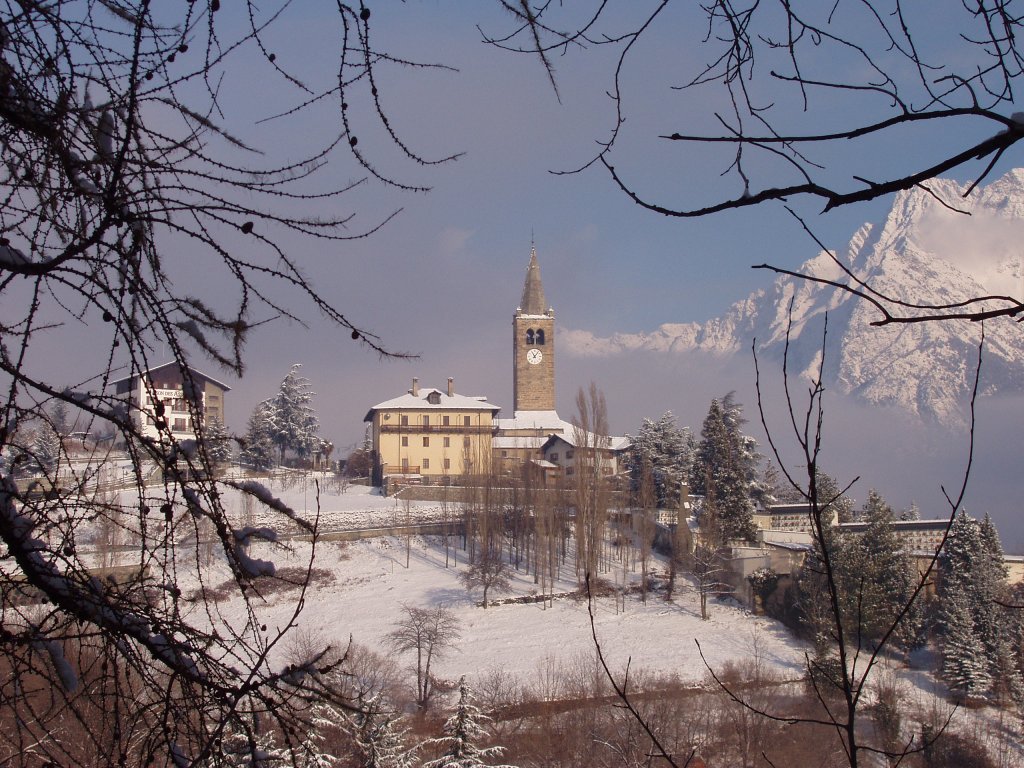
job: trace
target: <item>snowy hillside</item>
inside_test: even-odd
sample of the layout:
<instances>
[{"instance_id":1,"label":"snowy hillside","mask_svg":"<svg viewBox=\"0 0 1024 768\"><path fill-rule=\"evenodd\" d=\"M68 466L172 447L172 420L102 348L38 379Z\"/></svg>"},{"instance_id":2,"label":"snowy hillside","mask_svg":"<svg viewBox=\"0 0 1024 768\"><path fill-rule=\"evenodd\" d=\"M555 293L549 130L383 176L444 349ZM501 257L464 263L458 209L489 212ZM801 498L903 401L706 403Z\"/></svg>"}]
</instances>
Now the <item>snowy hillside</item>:
<instances>
[{"instance_id":1,"label":"snowy hillside","mask_svg":"<svg viewBox=\"0 0 1024 768\"><path fill-rule=\"evenodd\" d=\"M543 602L499 604L482 610L458 579L466 552L458 548L448 566L440 537L412 537L408 569L406 565L406 542L403 538L381 537L347 543L324 541L315 551L313 583L305 598L298 632L341 647L349 640L384 653L388 647L385 638L402 616L402 604L418 606L444 604L454 612L462 628L455 650L436 663L438 677L452 681L464 674L476 683L497 668L529 687L548 669L567 670L581 664L592 674L594 658L586 600L558 596L546 608ZM605 653L614 669L624 669L631 657L633 673L665 674L690 682L704 681L707 671L694 640L700 641L708 661L717 668L754 655L785 679L802 675L804 647L776 621L753 616L733 603L712 602L708 622L700 619L699 597L682 578L673 604L652 595L645 606L636 595L627 598L623 611L613 596L597 599L596 623ZM405 505L354 486L343 493L323 491L320 496L320 520L326 530L390 525L402 519ZM265 543L253 544L252 557L274 561L279 570L306 569L311 553L308 543L293 541L284 548ZM272 627L284 625L292 614L296 593L274 593L257 611L261 621ZM301 510L314 499L310 487L299 484L286 488L271 487L272 494ZM531 574L516 571L510 595L491 595L491 600L539 593ZM619 565L601 575L610 583L636 583L640 565ZM571 558L563 565L553 593L565 596L578 588ZM437 518L437 505L412 501L409 510L415 522ZM243 605L238 601L220 604L221 615L241 622ZM240 495L228 490L224 498L228 512L239 511ZM225 582L229 575L223 564L218 567ZM181 585L186 592L196 585ZM287 655L287 646L276 650Z\"/></svg>"},{"instance_id":2,"label":"snowy hillside","mask_svg":"<svg viewBox=\"0 0 1024 768\"><path fill-rule=\"evenodd\" d=\"M961 321L872 327L881 316L871 305L826 286L779 277L769 290L760 290L732 306L725 315L702 324L665 324L650 334L619 334L603 339L579 330L564 333L565 344L574 354L603 356L640 349L663 353L702 352L725 356L748 350L753 339L764 357L781 356L792 302L791 370L809 372L819 365L824 317L828 313L825 380L827 384L868 403L900 406L928 421L950 424L961 422L964 405L971 389L981 327L976 323ZM945 304L983 295L1024 296L1024 170L1018 169L963 199L964 188L952 181L936 180L924 189L898 193L884 222L863 225L838 257L853 273L876 291L901 302ZM1013 319L1001 318L987 322L982 392L1021 392L1024 375L1024 334ZM835 280L845 279L840 268L823 252L801 265L804 273Z\"/></svg>"}]
</instances>

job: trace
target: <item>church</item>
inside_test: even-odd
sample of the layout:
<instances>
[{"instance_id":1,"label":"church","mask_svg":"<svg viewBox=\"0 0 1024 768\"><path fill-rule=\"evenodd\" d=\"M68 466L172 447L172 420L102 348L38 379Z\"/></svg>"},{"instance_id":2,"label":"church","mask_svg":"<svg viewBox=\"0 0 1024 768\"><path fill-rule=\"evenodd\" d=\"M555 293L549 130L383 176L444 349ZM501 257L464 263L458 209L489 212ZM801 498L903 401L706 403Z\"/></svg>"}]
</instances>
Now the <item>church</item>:
<instances>
[{"instance_id":1,"label":"church","mask_svg":"<svg viewBox=\"0 0 1024 768\"><path fill-rule=\"evenodd\" d=\"M456 394L453 379L449 377L446 389L421 388L416 378L406 393L371 407L364 419L371 427L374 462L373 481L376 486L388 482L458 483L457 477L520 474L526 466L535 468L547 483L572 478L584 454L593 454L596 445L602 474L613 475L619 471L619 459L628 446L628 438L591 435L560 418L555 408L556 335L554 310L547 305L535 248L532 248L521 299L512 320L513 417L497 418L500 407L489 403L485 397Z\"/></svg>"}]
</instances>

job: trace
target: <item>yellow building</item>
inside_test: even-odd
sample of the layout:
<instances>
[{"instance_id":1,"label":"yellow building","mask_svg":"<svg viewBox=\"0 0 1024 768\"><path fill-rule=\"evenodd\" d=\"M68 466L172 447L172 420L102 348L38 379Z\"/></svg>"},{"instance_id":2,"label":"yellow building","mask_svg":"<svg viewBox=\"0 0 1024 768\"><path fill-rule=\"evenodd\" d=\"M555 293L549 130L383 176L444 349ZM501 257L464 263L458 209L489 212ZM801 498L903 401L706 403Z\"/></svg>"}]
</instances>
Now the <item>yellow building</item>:
<instances>
[{"instance_id":1,"label":"yellow building","mask_svg":"<svg viewBox=\"0 0 1024 768\"><path fill-rule=\"evenodd\" d=\"M415 377L411 388L405 395L374 405L363 419L371 424L374 458L373 483L380 486L387 477L400 476L407 480L422 478L429 482L444 482L452 476L470 476L488 474L491 470L491 442L494 429L494 416L500 408L481 397L460 395L454 392L453 379L449 378L446 391L430 388L421 388Z\"/></svg>"}]
</instances>

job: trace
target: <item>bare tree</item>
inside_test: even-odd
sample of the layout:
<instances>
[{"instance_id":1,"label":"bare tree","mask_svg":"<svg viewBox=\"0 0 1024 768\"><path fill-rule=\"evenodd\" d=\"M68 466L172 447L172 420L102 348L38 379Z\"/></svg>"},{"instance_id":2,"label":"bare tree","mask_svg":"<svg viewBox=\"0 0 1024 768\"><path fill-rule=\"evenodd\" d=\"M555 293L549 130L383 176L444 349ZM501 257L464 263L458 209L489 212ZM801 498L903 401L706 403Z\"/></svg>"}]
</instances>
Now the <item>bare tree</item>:
<instances>
[{"instance_id":1,"label":"bare tree","mask_svg":"<svg viewBox=\"0 0 1024 768\"><path fill-rule=\"evenodd\" d=\"M354 129L380 133L413 168L432 163L403 142L380 104L377 70L407 64L379 49L371 35L370 12L362 3L338 2L315 23L337 25L338 63L318 81L302 82L272 52L269 29L289 21L290 3L245 4L230 16L218 0L173 4L133 0L54 0L0 5L0 297L4 310L0 325L0 453L21 467L35 454L26 425L70 409L83 431L116 435L129 469L118 524L138 535L131 559L138 580L109 589L90 576L89 555L80 549L108 510L94 492L97 469L70 464L63 453L30 488L5 464L0 470L0 539L13 564L0 574L0 593L8 597L28 585L46 600L42 610L3 599L0 674L9 685L0 699L0 762L7 764L215 764L232 733L252 759L264 732L276 731L286 752L294 743L297 701L321 660L322 650L287 668L267 660L303 604L274 631L262 624L254 607L261 579L272 578L273 563L254 557L250 541L275 539L273 530L236 527L222 502L230 487L264 506L270 518L315 533L315 528L255 483L217 480L191 363L199 359L241 376L241 348L251 328L271 315L293 318L310 309L326 316L364 347L387 353L381 342L315 291L293 257L295 238L331 243L369 234L389 218L387 212L360 229L345 206L355 182L338 185L327 168L338 161L356 165L366 178L409 189L371 162ZM239 67L282 86L262 88L261 101L276 130L324 119L335 131L320 145L280 166L257 146L268 123L245 127L231 112L226 83ZM184 400L199 440L180 440L161 413L154 413L155 433L143 428L147 412L110 390L113 380L139 376L168 353L182 370ZM186 603L183 580L205 584L204 563L178 557L178 541L197 538L210 528L243 607L240 623ZM38 366L40 339L72 346L81 328L108 341L91 368L55 382ZM182 266L181 253L202 261L201 271ZM230 283L211 300L209 285ZM336 213L309 212L324 204Z\"/></svg>"},{"instance_id":2,"label":"bare tree","mask_svg":"<svg viewBox=\"0 0 1024 768\"><path fill-rule=\"evenodd\" d=\"M593 381L587 391L580 388L576 396L577 413L573 420L575 449L573 484L576 520L577 576L583 584L587 576L597 578L605 534L609 501L608 473L610 473L607 410L604 395Z\"/></svg>"},{"instance_id":3,"label":"bare tree","mask_svg":"<svg viewBox=\"0 0 1024 768\"><path fill-rule=\"evenodd\" d=\"M511 586L508 567L500 547L495 547L493 542L479 542L469 563L459 575L460 580L470 592L478 588L482 591L482 607L486 609L488 605L488 595L490 591L499 592L507 591Z\"/></svg>"},{"instance_id":4,"label":"bare tree","mask_svg":"<svg viewBox=\"0 0 1024 768\"><path fill-rule=\"evenodd\" d=\"M460 634L459 622L450 609L440 605L429 608L421 608L405 604L403 608L403 616L387 637L389 643L399 653L416 652L416 703L422 709L427 709L433 694L433 681L431 667L434 660L443 656L447 650L453 647Z\"/></svg>"},{"instance_id":5,"label":"bare tree","mask_svg":"<svg viewBox=\"0 0 1024 768\"><path fill-rule=\"evenodd\" d=\"M719 552L715 549L699 543L687 558L688 570L694 581L694 588L699 597L702 620L708 620L709 616L707 604L708 598L729 593L728 585L722 581L725 568Z\"/></svg>"}]
</instances>

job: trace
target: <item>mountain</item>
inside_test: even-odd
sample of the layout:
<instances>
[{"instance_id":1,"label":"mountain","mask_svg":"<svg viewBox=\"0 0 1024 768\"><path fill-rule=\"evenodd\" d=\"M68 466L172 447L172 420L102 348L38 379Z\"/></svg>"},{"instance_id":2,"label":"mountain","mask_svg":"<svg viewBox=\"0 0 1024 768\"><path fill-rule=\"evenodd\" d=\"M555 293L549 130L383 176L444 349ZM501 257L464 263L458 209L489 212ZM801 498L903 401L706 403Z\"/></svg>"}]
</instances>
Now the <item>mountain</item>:
<instances>
[{"instance_id":1,"label":"mountain","mask_svg":"<svg viewBox=\"0 0 1024 768\"><path fill-rule=\"evenodd\" d=\"M780 276L769 289L759 290L732 306L724 316L701 323L665 324L652 333L618 334L602 339L584 331L567 331L561 336L573 354L606 356L637 349L676 354L698 351L724 357L749 350L755 338L759 357L777 361L783 354L789 327L789 370L809 377L821 363L823 331L827 322L823 372L825 385L870 404L896 406L914 413L924 421L950 425L963 424L974 380L982 324L963 320L872 326L882 315L869 302L821 283ZM820 253L800 266L801 273L849 284L840 264L873 290L896 300L917 304L946 304L986 295L1024 296L1024 169L1017 169L964 197L967 188L950 180L933 180L926 188L900 192L884 222L863 224L842 253ZM1020 392L1024 387L1024 332L1011 317L986 321L981 390L984 394Z\"/></svg>"}]
</instances>

